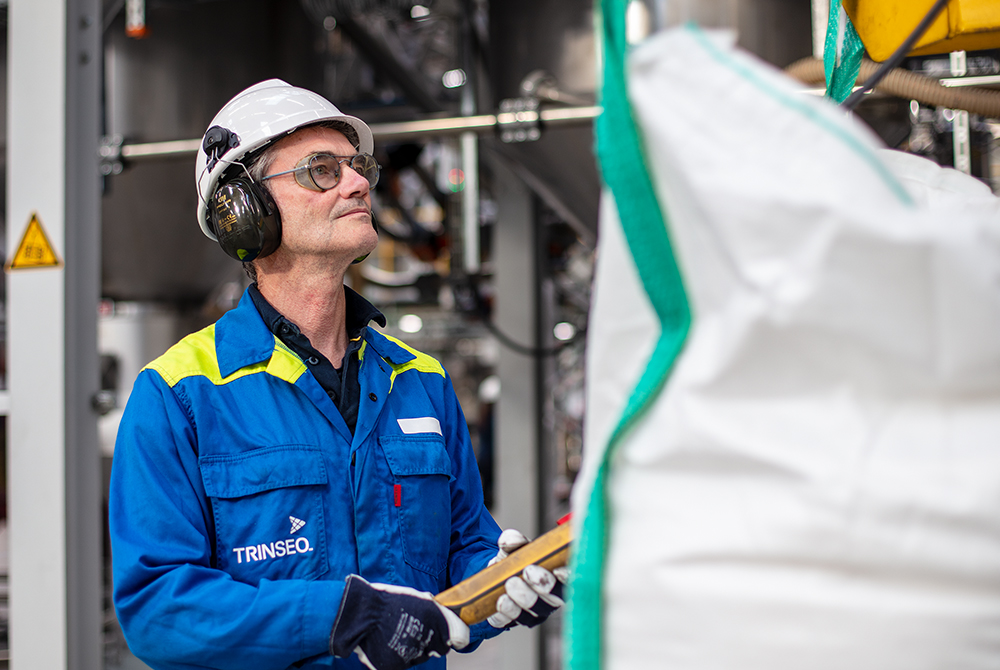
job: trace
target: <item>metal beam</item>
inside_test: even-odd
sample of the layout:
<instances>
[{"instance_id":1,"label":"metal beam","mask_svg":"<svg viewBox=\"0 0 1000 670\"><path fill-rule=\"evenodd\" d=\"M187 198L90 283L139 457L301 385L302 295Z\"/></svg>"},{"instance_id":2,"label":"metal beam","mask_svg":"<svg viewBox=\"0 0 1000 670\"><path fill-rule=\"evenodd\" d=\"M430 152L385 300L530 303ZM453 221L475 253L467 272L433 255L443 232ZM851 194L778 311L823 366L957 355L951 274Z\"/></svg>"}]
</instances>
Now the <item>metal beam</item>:
<instances>
[{"instance_id":1,"label":"metal beam","mask_svg":"<svg viewBox=\"0 0 1000 670\"><path fill-rule=\"evenodd\" d=\"M540 373L538 359L501 346L497 370L502 389L496 412L495 485L495 516L502 528L516 528L532 539L540 534L540 424L541 420ZM501 160L490 160L499 217L494 226L494 257L496 297L495 321L499 330L528 347L537 347L539 294L534 201L532 193L518 176ZM541 639L538 628L509 631L502 638L502 669L507 670L538 670L541 660Z\"/></svg>"},{"instance_id":2,"label":"metal beam","mask_svg":"<svg viewBox=\"0 0 1000 670\"><path fill-rule=\"evenodd\" d=\"M951 110L954 116L952 121L953 129L953 163L956 170L971 175L972 170L971 153L971 138L969 118L969 112L964 110ZM967 64L965 51L950 52L950 66L951 74L955 77L965 76L967 72Z\"/></svg>"},{"instance_id":3,"label":"metal beam","mask_svg":"<svg viewBox=\"0 0 1000 670\"><path fill-rule=\"evenodd\" d=\"M102 473L97 414L92 403L100 387L98 340L98 307L101 295L101 204L102 182L97 154L101 128L103 35L101 18L102 0L67 0L66 154L65 239L65 330L66 466L68 665L69 670L98 670L103 668L104 518Z\"/></svg>"},{"instance_id":4,"label":"metal beam","mask_svg":"<svg viewBox=\"0 0 1000 670\"><path fill-rule=\"evenodd\" d=\"M96 416L88 405L98 383L96 332L97 324L99 212L98 139L98 100L100 63L100 3L96 0L11 0L8 16L7 250L16 251L32 214L36 214L55 252L64 260L64 266L10 271L8 282L8 369L10 392L8 427L8 516L10 536L10 667L95 670L102 666L101 555L101 490Z\"/></svg>"}]
</instances>

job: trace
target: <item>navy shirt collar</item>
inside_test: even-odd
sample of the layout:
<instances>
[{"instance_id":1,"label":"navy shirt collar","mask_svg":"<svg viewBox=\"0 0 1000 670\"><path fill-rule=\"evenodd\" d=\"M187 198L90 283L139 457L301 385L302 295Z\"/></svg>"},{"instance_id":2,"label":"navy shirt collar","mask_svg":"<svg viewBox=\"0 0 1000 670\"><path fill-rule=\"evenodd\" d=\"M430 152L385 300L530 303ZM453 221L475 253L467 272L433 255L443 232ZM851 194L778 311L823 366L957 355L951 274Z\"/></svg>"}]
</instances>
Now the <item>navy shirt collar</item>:
<instances>
[{"instance_id":1,"label":"navy shirt collar","mask_svg":"<svg viewBox=\"0 0 1000 670\"><path fill-rule=\"evenodd\" d=\"M385 327L386 321L385 316L373 305L350 287L344 286L346 305L346 326L349 339L354 339L360 336L369 322L374 321L381 327ZM282 340L297 338L301 334L297 325L282 315L268 302L260 292L256 284L252 284L247 290L267 328Z\"/></svg>"},{"instance_id":2,"label":"navy shirt collar","mask_svg":"<svg viewBox=\"0 0 1000 670\"><path fill-rule=\"evenodd\" d=\"M305 362L312 375L334 403L352 434L355 430L360 404L359 360L357 355L363 344L363 337L369 322L374 320L384 327L386 319L374 306L351 289L345 286L346 309L345 322L349 336L347 348L341 361L331 362L320 352L314 348L308 339L295 324L279 313L263 296L254 283L247 291L263 322L274 335L283 342Z\"/></svg>"}]
</instances>

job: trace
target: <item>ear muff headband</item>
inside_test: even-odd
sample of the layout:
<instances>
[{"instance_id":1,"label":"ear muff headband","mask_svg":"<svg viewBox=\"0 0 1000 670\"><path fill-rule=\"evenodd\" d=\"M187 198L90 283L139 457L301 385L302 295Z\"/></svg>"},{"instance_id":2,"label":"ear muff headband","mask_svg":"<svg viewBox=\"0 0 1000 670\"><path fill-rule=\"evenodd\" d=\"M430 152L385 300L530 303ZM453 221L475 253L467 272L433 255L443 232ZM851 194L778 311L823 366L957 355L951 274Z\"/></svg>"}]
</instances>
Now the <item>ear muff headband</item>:
<instances>
[{"instance_id":1,"label":"ear muff headband","mask_svg":"<svg viewBox=\"0 0 1000 670\"><path fill-rule=\"evenodd\" d=\"M280 215L275 202L268 192L248 178L240 176L227 181L218 187L208 202L209 223L222 248L230 257L243 262L248 262L271 254L279 247L281 234Z\"/></svg>"}]
</instances>

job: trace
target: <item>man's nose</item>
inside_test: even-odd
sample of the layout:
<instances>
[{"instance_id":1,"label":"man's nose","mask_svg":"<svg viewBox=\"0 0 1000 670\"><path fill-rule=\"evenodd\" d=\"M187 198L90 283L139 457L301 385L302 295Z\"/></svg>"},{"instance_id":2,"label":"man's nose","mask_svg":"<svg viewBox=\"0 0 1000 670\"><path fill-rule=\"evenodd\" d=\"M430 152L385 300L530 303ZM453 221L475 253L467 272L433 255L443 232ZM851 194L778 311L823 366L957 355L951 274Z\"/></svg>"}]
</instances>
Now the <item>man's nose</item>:
<instances>
[{"instance_id":1,"label":"man's nose","mask_svg":"<svg viewBox=\"0 0 1000 670\"><path fill-rule=\"evenodd\" d=\"M370 190L370 185L368 179L352 168L348 162L341 165L341 171L340 185L342 189L342 195L345 197L362 197L368 194Z\"/></svg>"}]
</instances>

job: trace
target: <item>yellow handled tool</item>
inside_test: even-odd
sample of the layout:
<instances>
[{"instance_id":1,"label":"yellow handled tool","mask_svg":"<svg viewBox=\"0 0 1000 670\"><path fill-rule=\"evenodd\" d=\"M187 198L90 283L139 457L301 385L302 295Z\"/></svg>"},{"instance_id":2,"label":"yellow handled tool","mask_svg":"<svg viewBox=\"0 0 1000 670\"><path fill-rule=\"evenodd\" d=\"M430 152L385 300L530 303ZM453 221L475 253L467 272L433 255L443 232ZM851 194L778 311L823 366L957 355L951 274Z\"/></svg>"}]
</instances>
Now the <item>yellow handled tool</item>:
<instances>
[{"instance_id":1,"label":"yellow handled tool","mask_svg":"<svg viewBox=\"0 0 1000 670\"><path fill-rule=\"evenodd\" d=\"M497 562L436 596L437 602L455 612L465 622L470 625L484 620L496 611L496 602L504 592L504 583L511 577L519 575L527 565L537 564L550 570L567 565L571 538L571 525L567 521L518 549L503 560Z\"/></svg>"}]
</instances>

